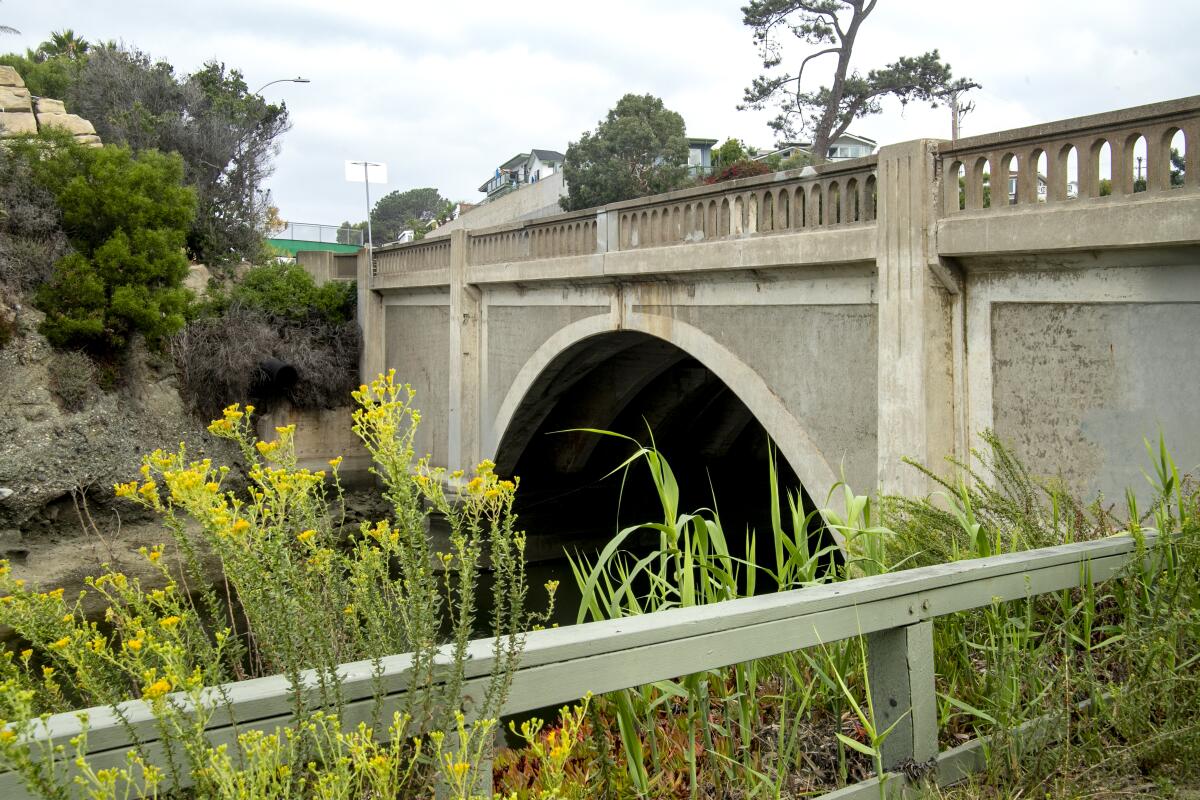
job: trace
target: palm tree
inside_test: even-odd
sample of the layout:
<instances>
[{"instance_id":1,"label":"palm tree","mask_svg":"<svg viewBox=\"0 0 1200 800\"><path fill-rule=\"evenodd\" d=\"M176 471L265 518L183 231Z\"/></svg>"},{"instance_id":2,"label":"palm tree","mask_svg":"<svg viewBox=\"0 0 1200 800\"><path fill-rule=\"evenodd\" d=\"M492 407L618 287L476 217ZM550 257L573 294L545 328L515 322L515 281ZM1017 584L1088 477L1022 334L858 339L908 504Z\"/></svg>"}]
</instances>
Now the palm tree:
<instances>
[{"instance_id":1,"label":"palm tree","mask_svg":"<svg viewBox=\"0 0 1200 800\"><path fill-rule=\"evenodd\" d=\"M36 60L41 61L56 57L63 56L72 60L77 60L89 51L90 43L86 40L77 36L73 30L68 28L61 31L51 32L50 39L40 44L36 52Z\"/></svg>"}]
</instances>

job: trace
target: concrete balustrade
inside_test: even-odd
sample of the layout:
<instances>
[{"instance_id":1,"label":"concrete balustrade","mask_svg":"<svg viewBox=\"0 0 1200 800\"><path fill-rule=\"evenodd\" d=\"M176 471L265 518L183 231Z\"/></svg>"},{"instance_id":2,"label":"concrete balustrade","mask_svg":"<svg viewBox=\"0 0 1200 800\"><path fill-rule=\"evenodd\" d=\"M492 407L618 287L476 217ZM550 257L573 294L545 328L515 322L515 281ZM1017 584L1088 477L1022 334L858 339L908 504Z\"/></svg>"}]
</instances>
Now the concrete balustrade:
<instances>
[{"instance_id":1,"label":"concrete balustrade","mask_svg":"<svg viewBox=\"0 0 1200 800\"><path fill-rule=\"evenodd\" d=\"M668 194L665 200L632 201L607 207L618 214L620 250L627 250L803 230L828 226L875 221L875 156L824 166L812 176L802 176L799 170L740 180Z\"/></svg>"},{"instance_id":2,"label":"concrete balustrade","mask_svg":"<svg viewBox=\"0 0 1200 800\"><path fill-rule=\"evenodd\" d=\"M418 271L448 268L450 264L450 241L445 239L421 240L409 243L378 248L374 252L374 275L394 275Z\"/></svg>"},{"instance_id":3,"label":"concrete balustrade","mask_svg":"<svg viewBox=\"0 0 1200 800\"><path fill-rule=\"evenodd\" d=\"M1101 177L1106 171L1111 179L1111 196L1119 198L1135 195L1136 155L1139 139L1144 140L1145 155L1142 170L1148 195L1181 188L1194 191L1200 183L1200 96L1198 96L963 139L939 145L945 215L985 209L985 175L991 188L988 208L995 211L1009 205L1026 206L1039 202L1054 203L1101 198ZM1182 132L1185 165L1183 187L1171 186L1171 142ZM1017 176L1016 195L1009 197L1010 177ZM1075 172L1076 192L1069 191L1071 172ZM1044 199L1038 188L1040 179L1045 179Z\"/></svg>"},{"instance_id":4,"label":"concrete balustrade","mask_svg":"<svg viewBox=\"0 0 1200 800\"><path fill-rule=\"evenodd\" d=\"M538 221L486 231L469 236L469 262L472 266L538 259L593 254L597 249L597 213L589 211L583 213L556 217L549 221Z\"/></svg>"}]
</instances>

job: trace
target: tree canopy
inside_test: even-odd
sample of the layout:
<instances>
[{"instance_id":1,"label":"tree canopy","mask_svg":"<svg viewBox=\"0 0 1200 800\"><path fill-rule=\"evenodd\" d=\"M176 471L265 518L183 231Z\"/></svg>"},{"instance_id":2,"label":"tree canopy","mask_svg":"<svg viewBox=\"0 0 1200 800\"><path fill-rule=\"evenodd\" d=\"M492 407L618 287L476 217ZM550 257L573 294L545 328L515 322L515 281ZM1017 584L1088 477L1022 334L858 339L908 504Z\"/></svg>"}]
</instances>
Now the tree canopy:
<instances>
[{"instance_id":1,"label":"tree canopy","mask_svg":"<svg viewBox=\"0 0 1200 800\"><path fill-rule=\"evenodd\" d=\"M780 112L770 125L783 139L795 139L801 130L811 135L813 163L825 162L830 144L843 134L857 118L882 112L882 99L892 97L904 104L917 100L935 105L979 85L968 78L955 79L936 49L916 56L903 56L881 68L862 73L850 67L858 31L875 8L878 0L752 0L742 9L744 23L752 29L755 43L760 47L764 70L745 91L742 108L762 109L774 103ZM777 71L784 62L784 44L780 38L788 33L814 49L801 59L795 72ZM804 71L825 55L837 58L830 84L808 89Z\"/></svg>"},{"instance_id":2,"label":"tree canopy","mask_svg":"<svg viewBox=\"0 0 1200 800\"><path fill-rule=\"evenodd\" d=\"M185 240L189 255L210 265L259 257L270 204L263 182L270 175L280 136L290 127L286 106L267 103L262 97L249 91L241 73L218 62L209 62L192 74L179 76L172 65L137 49L110 42L95 45L68 29L51 33L50 38L23 54L0 55L0 64L10 64L22 74L32 94L65 100L68 110L90 120L105 143L126 144L134 151L155 150L179 153L184 161L184 181L195 190L199 210Z\"/></svg>"},{"instance_id":3,"label":"tree canopy","mask_svg":"<svg viewBox=\"0 0 1200 800\"><path fill-rule=\"evenodd\" d=\"M413 229L416 234L423 234L429 229L430 223L442 215L447 205L450 201L440 195L439 191L432 187L410 189L406 191L393 191L378 200L371 212L372 234L375 242L379 244L396 240L405 229Z\"/></svg>"},{"instance_id":4,"label":"tree canopy","mask_svg":"<svg viewBox=\"0 0 1200 800\"><path fill-rule=\"evenodd\" d=\"M55 263L50 280L37 288L36 305L47 314L40 331L56 346L84 348L101 355L121 350L134 332L143 333L154 344L182 328L190 293L181 286L189 268L182 246L195 213L195 193L183 185L183 161L178 155L147 151L135 154L127 146L82 147L62 134L55 136L9 141L14 155L30 164L36 180L54 196L61 213L62 226L74 250Z\"/></svg>"},{"instance_id":5,"label":"tree canopy","mask_svg":"<svg viewBox=\"0 0 1200 800\"><path fill-rule=\"evenodd\" d=\"M564 170L569 195L560 202L564 210L577 210L678 188L686 180L688 148L682 115L665 108L662 99L649 95L627 94L619 100L592 132L584 132L579 141L570 144L565 155Z\"/></svg>"},{"instance_id":6,"label":"tree canopy","mask_svg":"<svg viewBox=\"0 0 1200 800\"><path fill-rule=\"evenodd\" d=\"M260 95L250 93L240 71L212 61L196 72L178 79L171 65L136 49L107 46L93 49L67 97L71 110L91 120L104 142L126 143L135 151L150 149L179 153L184 161L186 183L196 190L199 213L186 239L190 256L211 265L258 256L270 201L262 185L272 170L272 160L278 151L278 137L290 127L286 106L267 103Z\"/></svg>"}]
</instances>

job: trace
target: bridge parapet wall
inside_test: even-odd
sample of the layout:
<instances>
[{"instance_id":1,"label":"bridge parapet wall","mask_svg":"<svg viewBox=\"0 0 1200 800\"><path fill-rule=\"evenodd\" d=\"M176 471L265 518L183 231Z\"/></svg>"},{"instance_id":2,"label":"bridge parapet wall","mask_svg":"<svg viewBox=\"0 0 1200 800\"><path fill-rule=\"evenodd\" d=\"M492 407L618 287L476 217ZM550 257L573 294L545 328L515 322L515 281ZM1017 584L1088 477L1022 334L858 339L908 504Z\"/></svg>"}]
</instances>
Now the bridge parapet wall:
<instances>
[{"instance_id":1,"label":"bridge parapet wall","mask_svg":"<svg viewBox=\"0 0 1200 800\"><path fill-rule=\"evenodd\" d=\"M616 213L619 229L619 249L624 250L811 229L874 221L876 213L875 176L877 157L873 156L807 170L796 170L700 188L639 201L631 201L608 207L609 214Z\"/></svg>"},{"instance_id":2,"label":"bridge parapet wall","mask_svg":"<svg viewBox=\"0 0 1200 800\"><path fill-rule=\"evenodd\" d=\"M1196 190L1200 185L1200 95L1181 99L962 139L938 147L943 185L943 212L946 216L988 208L996 213L1010 206L1026 207L1038 203L1053 204L1101 199L1101 161L1107 144L1112 199L1132 199L1136 196L1154 196L1173 189ZM1179 132L1183 132L1185 163L1182 186L1172 186L1171 145ZM1145 141L1145 191L1136 183L1135 150L1140 137ZM1077 173L1077 185L1072 192L1068 173ZM1016 177L1016 192L1009 192L1011 178ZM985 196L985 175L991 188L990 197Z\"/></svg>"},{"instance_id":3,"label":"bridge parapet wall","mask_svg":"<svg viewBox=\"0 0 1200 800\"><path fill-rule=\"evenodd\" d=\"M469 235L468 263L473 266L571 256L590 255L599 251L598 222L601 212L590 210L491 229Z\"/></svg>"},{"instance_id":4,"label":"bridge parapet wall","mask_svg":"<svg viewBox=\"0 0 1200 800\"><path fill-rule=\"evenodd\" d=\"M634 250L660 246L704 242L873 222L876 215L875 167L878 159L873 156L811 169L795 170L689 189L531 221L521 222L469 233L468 265L478 266Z\"/></svg>"},{"instance_id":5,"label":"bridge parapet wall","mask_svg":"<svg viewBox=\"0 0 1200 800\"><path fill-rule=\"evenodd\" d=\"M372 275L393 275L437 269L444 269L450 267L451 245L449 238L432 240L421 240L409 243L375 249Z\"/></svg>"}]
</instances>

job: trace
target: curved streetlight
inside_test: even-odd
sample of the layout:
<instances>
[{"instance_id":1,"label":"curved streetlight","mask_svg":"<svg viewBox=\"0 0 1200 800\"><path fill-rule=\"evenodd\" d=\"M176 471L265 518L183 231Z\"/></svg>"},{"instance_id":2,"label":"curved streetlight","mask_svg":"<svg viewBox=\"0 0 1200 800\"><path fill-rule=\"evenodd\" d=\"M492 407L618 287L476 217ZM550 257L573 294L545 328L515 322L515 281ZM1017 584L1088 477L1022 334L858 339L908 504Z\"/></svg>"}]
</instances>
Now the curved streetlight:
<instances>
[{"instance_id":1,"label":"curved streetlight","mask_svg":"<svg viewBox=\"0 0 1200 800\"><path fill-rule=\"evenodd\" d=\"M265 84L252 94L259 95L266 88L277 83L288 82L306 84L311 82L309 78L298 77L294 78L289 78L273 80Z\"/></svg>"}]
</instances>

